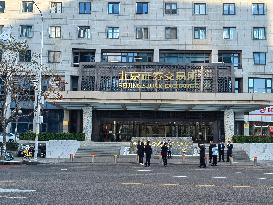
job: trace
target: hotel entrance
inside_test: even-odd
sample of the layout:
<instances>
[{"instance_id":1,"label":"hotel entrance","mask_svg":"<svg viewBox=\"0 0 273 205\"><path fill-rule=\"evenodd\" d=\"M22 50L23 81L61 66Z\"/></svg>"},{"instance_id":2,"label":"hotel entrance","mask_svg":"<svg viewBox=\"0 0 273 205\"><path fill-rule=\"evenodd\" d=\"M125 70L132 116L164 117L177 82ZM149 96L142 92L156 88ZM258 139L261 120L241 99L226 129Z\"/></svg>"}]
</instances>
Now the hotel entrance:
<instances>
[{"instance_id":1,"label":"hotel entrance","mask_svg":"<svg viewBox=\"0 0 273 205\"><path fill-rule=\"evenodd\" d=\"M222 120L216 118L221 118L222 114L217 112L212 112L205 117L205 113L199 112L200 113L192 112L164 112L142 111L128 111L124 112L112 111L104 112L106 111L96 111L95 124L96 124L93 135L93 139L98 136L97 141L109 142L114 141L120 142L125 141L131 141L132 137L192 137L194 142L208 142L212 140L218 141L223 135L223 126ZM97 131L99 135L94 135Z\"/></svg>"}]
</instances>

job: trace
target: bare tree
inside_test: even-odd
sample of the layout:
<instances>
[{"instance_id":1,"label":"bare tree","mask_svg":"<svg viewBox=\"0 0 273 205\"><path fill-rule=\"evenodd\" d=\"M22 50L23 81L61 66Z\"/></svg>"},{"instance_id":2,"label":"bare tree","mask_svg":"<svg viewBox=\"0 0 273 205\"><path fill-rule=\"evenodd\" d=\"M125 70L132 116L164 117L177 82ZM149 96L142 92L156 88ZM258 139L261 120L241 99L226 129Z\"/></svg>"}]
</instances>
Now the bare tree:
<instances>
[{"instance_id":1,"label":"bare tree","mask_svg":"<svg viewBox=\"0 0 273 205\"><path fill-rule=\"evenodd\" d=\"M21 42L12 38L9 40L4 42L0 42L0 115L0 123L3 133L2 151L6 152L6 136L10 123L15 121L19 118L32 115L33 111L27 114L22 115L22 108L27 107L35 111L34 101L35 99L35 89L37 89L37 74L41 68L43 79L48 81L48 85L47 89L43 91L41 96L44 98L48 97L50 92L50 97L54 96L54 98L62 98L58 91L63 87L63 81L54 71L49 69L45 65L41 66L38 60L40 55L32 54L29 62L20 62L19 55L22 59L26 56L28 47L26 42Z\"/></svg>"}]
</instances>

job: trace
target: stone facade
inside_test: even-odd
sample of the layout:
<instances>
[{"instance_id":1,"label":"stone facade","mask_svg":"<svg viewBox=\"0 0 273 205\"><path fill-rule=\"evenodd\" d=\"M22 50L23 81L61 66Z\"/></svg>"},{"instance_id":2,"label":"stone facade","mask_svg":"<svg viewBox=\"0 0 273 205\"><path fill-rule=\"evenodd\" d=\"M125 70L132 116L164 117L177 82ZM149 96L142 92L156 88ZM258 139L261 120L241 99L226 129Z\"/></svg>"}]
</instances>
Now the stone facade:
<instances>
[{"instance_id":1,"label":"stone facade","mask_svg":"<svg viewBox=\"0 0 273 205\"><path fill-rule=\"evenodd\" d=\"M92 113L92 107L84 107L82 108L83 112L83 133L85 133L85 137L87 141L91 141L92 129L92 118L93 120Z\"/></svg>"},{"instance_id":2,"label":"stone facade","mask_svg":"<svg viewBox=\"0 0 273 205\"><path fill-rule=\"evenodd\" d=\"M225 136L225 140L226 142L231 141L232 141L232 137L234 136L234 111L232 109L228 109L224 111L224 124Z\"/></svg>"}]
</instances>

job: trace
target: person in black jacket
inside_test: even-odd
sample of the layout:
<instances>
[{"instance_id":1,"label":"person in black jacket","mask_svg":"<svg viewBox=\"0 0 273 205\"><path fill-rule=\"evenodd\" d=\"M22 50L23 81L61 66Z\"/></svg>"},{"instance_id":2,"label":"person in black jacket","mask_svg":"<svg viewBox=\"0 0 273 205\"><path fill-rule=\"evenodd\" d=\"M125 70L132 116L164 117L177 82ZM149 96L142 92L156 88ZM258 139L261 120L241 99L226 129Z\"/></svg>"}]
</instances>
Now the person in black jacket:
<instances>
[{"instance_id":1,"label":"person in black jacket","mask_svg":"<svg viewBox=\"0 0 273 205\"><path fill-rule=\"evenodd\" d=\"M223 163L225 161L224 158L224 152L225 146L224 142L222 142L218 144L219 158L219 162L220 162L222 158Z\"/></svg>"},{"instance_id":2,"label":"person in black jacket","mask_svg":"<svg viewBox=\"0 0 273 205\"><path fill-rule=\"evenodd\" d=\"M138 140L137 148L137 152L139 163L139 164L143 164L144 150L144 143L139 141Z\"/></svg>"},{"instance_id":3,"label":"person in black jacket","mask_svg":"<svg viewBox=\"0 0 273 205\"><path fill-rule=\"evenodd\" d=\"M228 163L230 161L230 157L232 157L232 155L233 143L232 145L230 141L228 141L227 148L227 161Z\"/></svg>"},{"instance_id":4,"label":"person in black jacket","mask_svg":"<svg viewBox=\"0 0 273 205\"><path fill-rule=\"evenodd\" d=\"M164 166L167 166L167 154L168 150L167 143L164 143L162 147L161 148L161 154Z\"/></svg>"},{"instance_id":5,"label":"person in black jacket","mask_svg":"<svg viewBox=\"0 0 273 205\"><path fill-rule=\"evenodd\" d=\"M199 167L201 168L203 168L201 167L206 168L205 157L205 145L203 144L198 144L198 146L200 150L200 163Z\"/></svg>"},{"instance_id":6,"label":"person in black jacket","mask_svg":"<svg viewBox=\"0 0 273 205\"><path fill-rule=\"evenodd\" d=\"M209 150L209 163L211 163L212 159L212 151L213 145L214 147L213 141L210 141Z\"/></svg>"},{"instance_id":7,"label":"person in black jacket","mask_svg":"<svg viewBox=\"0 0 273 205\"><path fill-rule=\"evenodd\" d=\"M145 167L149 166L148 167L150 166L150 161L152 153L152 148L149 143L151 142L147 141L145 148L146 159L145 166Z\"/></svg>"}]
</instances>

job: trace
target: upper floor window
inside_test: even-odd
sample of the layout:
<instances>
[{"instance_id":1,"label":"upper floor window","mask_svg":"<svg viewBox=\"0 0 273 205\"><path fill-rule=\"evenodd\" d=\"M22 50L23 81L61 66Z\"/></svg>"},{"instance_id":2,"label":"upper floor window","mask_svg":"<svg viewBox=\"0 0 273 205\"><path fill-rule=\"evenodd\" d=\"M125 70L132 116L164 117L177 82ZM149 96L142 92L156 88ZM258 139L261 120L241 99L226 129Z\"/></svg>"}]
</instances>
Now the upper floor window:
<instances>
[{"instance_id":1,"label":"upper floor window","mask_svg":"<svg viewBox=\"0 0 273 205\"><path fill-rule=\"evenodd\" d=\"M90 26L79 26L78 29L78 38L84 38L89 39L91 36L90 30Z\"/></svg>"},{"instance_id":2,"label":"upper floor window","mask_svg":"<svg viewBox=\"0 0 273 205\"><path fill-rule=\"evenodd\" d=\"M165 30L165 39L177 39L177 27L166 27Z\"/></svg>"},{"instance_id":3,"label":"upper floor window","mask_svg":"<svg viewBox=\"0 0 273 205\"><path fill-rule=\"evenodd\" d=\"M22 12L33 12L33 1L23 1L22 4Z\"/></svg>"},{"instance_id":4,"label":"upper floor window","mask_svg":"<svg viewBox=\"0 0 273 205\"><path fill-rule=\"evenodd\" d=\"M120 3L118 2L109 2L108 5L108 14L119 14L120 12Z\"/></svg>"},{"instance_id":5,"label":"upper floor window","mask_svg":"<svg viewBox=\"0 0 273 205\"><path fill-rule=\"evenodd\" d=\"M206 13L206 3L194 3L194 14L197 15L205 15Z\"/></svg>"},{"instance_id":6,"label":"upper floor window","mask_svg":"<svg viewBox=\"0 0 273 205\"><path fill-rule=\"evenodd\" d=\"M165 3L165 14L177 14L177 3Z\"/></svg>"},{"instance_id":7,"label":"upper floor window","mask_svg":"<svg viewBox=\"0 0 273 205\"><path fill-rule=\"evenodd\" d=\"M49 37L52 38L61 38L61 27L59 26L50 26L49 29Z\"/></svg>"},{"instance_id":8,"label":"upper floor window","mask_svg":"<svg viewBox=\"0 0 273 205\"><path fill-rule=\"evenodd\" d=\"M218 62L224 63L228 63L232 64L235 69L240 69L242 68L241 61L241 51L219 51L218 54Z\"/></svg>"},{"instance_id":9,"label":"upper floor window","mask_svg":"<svg viewBox=\"0 0 273 205\"><path fill-rule=\"evenodd\" d=\"M224 27L223 30L223 39L234 39L236 35L236 28L234 27Z\"/></svg>"},{"instance_id":10,"label":"upper floor window","mask_svg":"<svg viewBox=\"0 0 273 205\"><path fill-rule=\"evenodd\" d=\"M78 67L80 62L95 62L95 51L90 49L72 49L73 57L73 65L74 67Z\"/></svg>"},{"instance_id":11,"label":"upper floor window","mask_svg":"<svg viewBox=\"0 0 273 205\"><path fill-rule=\"evenodd\" d=\"M224 3L223 6L223 15L235 15L235 3Z\"/></svg>"},{"instance_id":12,"label":"upper floor window","mask_svg":"<svg viewBox=\"0 0 273 205\"><path fill-rule=\"evenodd\" d=\"M136 14L148 14L148 2L137 2L136 5Z\"/></svg>"},{"instance_id":13,"label":"upper floor window","mask_svg":"<svg viewBox=\"0 0 273 205\"><path fill-rule=\"evenodd\" d=\"M33 37L33 35L32 26L30 25L21 25L20 28L20 37L25 37L29 38Z\"/></svg>"},{"instance_id":14,"label":"upper floor window","mask_svg":"<svg viewBox=\"0 0 273 205\"><path fill-rule=\"evenodd\" d=\"M51 13L62 13L62 2L51 2L50 14Z\"/></svg>"},{"instance_id":15,"label":"upper floor window","mask_svg":"<svg viewBox=\"0 0 273 205\"><path fill-rule=\"evenodd\" d=\"M206 39L206 27L194 27L194 39Z\"/></svg>"},{"instance_id":16,"label":"upper floor window","mask_svg":"<svg viewBox=\"0 0 273 205\"><path fill-rule=\"evenodd\" d=\"M262 40L266 39L266 34L265 27L254 27L253 30L253 39L256 40Z\"/></svg>"},{"instance_id":17,"label":"upper floor window","mask_svg":"<svg viewBox=\"0 0 273 205\"><path fill-rule=\"evenodd\" d=\"M61 52L59 51L48 51L48 62L51 63L60 63L61 59L60 60L61 56Z\"/></svg>"},{"instance_id":18,"label":"upper floor window","mask_svg":"<svg viewBox=\"0 0 273 205\"><path fill-rule=\"evenodd\" d=\"M271 93L272 91L272 79L270 78L249 78L248 81L248 85L249 93Z\"/></svg>"},{"instance_id":19,"label":"upper floor window","mask_svg":"<svg viewBox=\"0 0 273 205\"><path fill-rule=\"evenodd\" d=\"M160 62L167 63L208 63L212 62L210 60L211 53L206 51L205 52L201 51L181 52L163 51L160 51Z\"/></svg>"},{"instance_id":20,"label":"upper floor window","mask_svg":"<svg viewBox=\"0 0 273 205\"><path fill-rule=\"evenodd\" d=\"M5 11L5 1L0 1L0 13L4 13Z\"/></svg>"},{"instance_id":21,"label":"upper floor window","mask_svg":"<svg viewBox=\"0 0 273 205\"><path fill-rule=\"evenodd\" d=\"M107 38L110 39L118 39L119 37L119 27L108 27L107 30Z\"/></svg>"},{"instance_id":22,"label":"upper floor window","mask_svg":"<svg viewBox=\"0 0 273 205\"><path fill-rule=\"evenodd\" d=\"M264 52L254 52L253 55L254 65L266 65L266 53Z\"/></svg>"},{"instance_id":23,"label":"upper floor window","mask_svg":"<svg viewBox=\"0 0 273 205\"><path fill-rule=\"evenodd\" d=\"M119 62L124 63L143 62L152 62L153 60L153 52L149 51L134 51L130 50L130 51L123 50L122 52L118 51L109 51L109 53L107 50L103 51L102 52L102 57L101 61L104 62L108 62L117 63Z\"/></svg>"},{"instance_id":24,"label":"upper floor window","mask_svg":"<svg viewBox=\"0 0 273 205\"><path fill-rule=\"evenodd\" d=\"M31 50L25 50L27 51L23 51L19 52L19 62L31 62Z\"/></svg>"},{"instance_id":25,"label":"upper floor window","mask_svg":"<svg viewBox=\"0 0 273 205\"><path fill-rule=\"evenodd\" d=\"M255 15L264 15L265 14L264 3L253 3L252 6L252 14Z\"/></svg>"},{"instance_id":26,"label":"upper floor window","mask_svg":"<svg viewBox=\"0 0 273 205\"><path fill-rule=\"evenodd\" d=\"M79 2L79 14L91 14L91 2Z\"/></svg>"},{"instance_id":27,"label":"upper floor window","mask_svg":"<svg viewBox=\"0 0 273 205\"><path fill-rule=\"evenodd\" d=\"M137 27L136 30L136 39L148 39L149 37L149 31L147 27Z\"/></svg>"}]
</instances>

